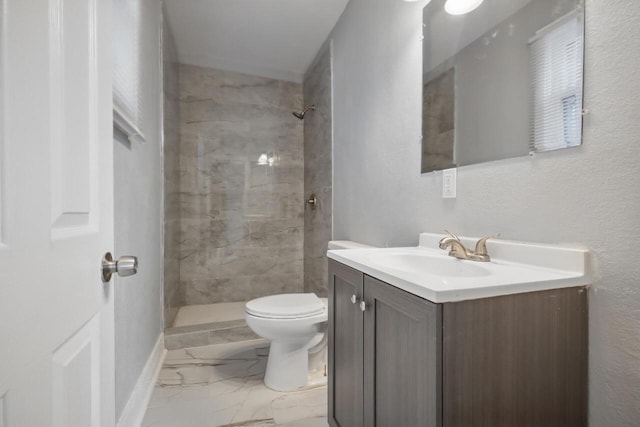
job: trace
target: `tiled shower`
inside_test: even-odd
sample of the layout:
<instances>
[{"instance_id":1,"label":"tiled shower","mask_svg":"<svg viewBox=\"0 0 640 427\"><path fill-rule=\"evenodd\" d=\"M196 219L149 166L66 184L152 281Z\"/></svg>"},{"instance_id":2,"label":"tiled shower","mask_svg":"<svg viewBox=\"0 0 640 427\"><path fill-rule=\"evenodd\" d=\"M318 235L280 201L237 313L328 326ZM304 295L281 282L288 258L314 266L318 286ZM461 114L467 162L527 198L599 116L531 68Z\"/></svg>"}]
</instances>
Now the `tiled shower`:
<instances>
[{"instance_id":1,"label":"tiled shower","mask_svg":"<svg viewBox=\"0 0 640 427\"><path fill-rule=\"evenodd\" d=\"M302 291L303 266L304 188L303 124L290 114L302 104L302 85L187 65L181 65L180 72L181 138L180 143L180 212L181 234L180 257L180 285L185 305L204 304L248 300L262 295Z\"/></svg>"},{"instance_id":2,"label":"tiled shower","mask_svg":"<svg viewBox=\"0 0 640 427\"><path fill-rule=\"evenodd\" d=\"M227 312L232 313L224 327L235 327L244 302L257 297L288 292L315 292L320 296L326 296L326 248L332 232L332 187L331 56L329 47L322 49L307 73L303 84L178 63L170 43L165 43L165 143L164 152L165 174L165 327L171 330L177 315L196 318L186 323L207 323ZM312 103L317 107L301 121L291 114ZM306 202L310 194L315 194L318 202L314 210ZM178 332L197 332L197 328L185 328L183 318Z\"/></svg>"}]
</instances>

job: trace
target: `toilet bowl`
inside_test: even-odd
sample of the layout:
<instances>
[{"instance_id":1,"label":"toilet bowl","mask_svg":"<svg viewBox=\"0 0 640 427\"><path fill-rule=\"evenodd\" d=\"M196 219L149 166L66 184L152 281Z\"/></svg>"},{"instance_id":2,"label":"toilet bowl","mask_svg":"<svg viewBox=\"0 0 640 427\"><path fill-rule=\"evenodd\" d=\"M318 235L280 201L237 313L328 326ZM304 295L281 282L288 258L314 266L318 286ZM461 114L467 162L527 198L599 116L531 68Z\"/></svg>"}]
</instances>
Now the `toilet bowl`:
<instances>
[{"instance_id":1,"label":"toilet bowl","mask_svg":"<svg viewBox=\"0 0 640 427\"><path fill-rule=\"evenodd\" d=\"M256 334L271 341L270 348L264 380L266 386L276 391L291 391L307 385L309 368L309 349L321 342L326 328L327 316L327 307L325 302L312 293L302 293L298 294L281 294L254 299L246 304L245 318L248 325Z\"/></svg>"},{"instance_id":2,"label":"toilet bowl","mask_svg":"<svg viewBox=\"0 0 640 427\"><path fill-rule=\"evenodd\" d=\"M300 293L298 294L281 294L254 299L246 304L245 317L248 326L258 335L271 341L264 381L266 386L277 391L291 391L308 385L309 377L309 358L313 359L311 369L321 374L326 379L327 347L327 338L326 334L328 314L328 303L326 298L321 299L312 293ZM365 248L370 246L350 241L330 241L327 248L332 250Z\"/></svg>"}]
</instances>

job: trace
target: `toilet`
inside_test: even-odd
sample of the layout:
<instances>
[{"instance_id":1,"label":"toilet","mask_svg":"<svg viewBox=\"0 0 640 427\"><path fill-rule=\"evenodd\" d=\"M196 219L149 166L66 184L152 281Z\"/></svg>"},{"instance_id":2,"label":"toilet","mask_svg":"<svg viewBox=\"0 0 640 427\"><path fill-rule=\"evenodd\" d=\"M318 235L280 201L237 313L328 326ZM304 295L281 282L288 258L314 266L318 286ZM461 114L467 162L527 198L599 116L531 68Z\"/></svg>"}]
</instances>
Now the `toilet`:
<instances>
[{"instance_id":1,"label":"toilet","mask_svg":"<svg viewBox=\"0 0 640 427\"><path fill-rule=\"evenodd\" d=\"M307 385L308 375L309 370L308 365L309 349L321 341L327 320L327 305L313 293L301 293L299 294L281 294L254 299L246 304L245 318L248 325L256 334L271 341L270 348L264 380L266 386L276 391L291 391Z\"/></svg>"},{"instance_id":2,"label":"toilet","mask_svg":"<svg viewBox=\"0 0 640 427\"><path fill-rule=\"evenodd\" d=\"M248 326L258 335L270 341L270 348L264 380L266 386L276 391L292 391L308 385L309 365L309 350L315 351L317 347L326 346L325 334L328 316L327 299L322 299L312 293L294 293L273 295L255 299L246 303L245 312L245 318ZM366 247L365 245L347 241L329 242L329 249L346 249Z\"/></svg>"}]
</instances>

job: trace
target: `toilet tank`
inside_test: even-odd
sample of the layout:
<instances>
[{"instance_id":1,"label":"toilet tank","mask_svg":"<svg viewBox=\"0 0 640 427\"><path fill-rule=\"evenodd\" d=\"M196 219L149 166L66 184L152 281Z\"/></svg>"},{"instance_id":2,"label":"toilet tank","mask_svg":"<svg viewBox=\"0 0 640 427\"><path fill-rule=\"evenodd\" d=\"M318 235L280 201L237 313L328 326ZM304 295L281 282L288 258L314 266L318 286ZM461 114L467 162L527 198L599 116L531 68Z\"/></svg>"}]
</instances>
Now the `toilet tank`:
<instances>
[{"instance_id":1,"label":"toilet tank","mask_svg":"<svg viewBox=\"0 0 640 427\"><path fill-rule=\"evenodd\" d=\"M369 245L368 245L351 241L343 240L339 241L329 241L328 246L328 250L345 249L370 248L374 247Z\"/></svg>"}]
</instances>

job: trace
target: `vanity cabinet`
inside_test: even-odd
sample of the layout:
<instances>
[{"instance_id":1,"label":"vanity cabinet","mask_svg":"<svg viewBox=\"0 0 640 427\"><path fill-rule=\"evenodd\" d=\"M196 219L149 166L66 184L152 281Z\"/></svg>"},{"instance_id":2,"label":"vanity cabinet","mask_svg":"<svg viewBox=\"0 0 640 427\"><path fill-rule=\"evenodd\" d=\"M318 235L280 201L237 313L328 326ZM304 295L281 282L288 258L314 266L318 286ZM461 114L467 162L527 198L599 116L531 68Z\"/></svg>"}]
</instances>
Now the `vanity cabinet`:
<instances>
[{"instance_id":1,"label":"vanity cabinet","mask_svg":"<svg viewBox=\"0 0 640 427\"><path fill-rule=\"evenodd\" d=\"M587 426L587 304L585 288L577 287L437 304L416 296L333 260L329 260L329 422L332 427L579 427Z\"/></svg>"},{"instance_id":2,"label":"vanity cabinet","mask_svg":"<svg viewBox=\"0 0 640 427\"><path fill-rule=\"evenodd\" d=\"M335 427L363 427L364 401L364 367L363 312L359 309L357 297L363 295L364 283L364 275L358 271L329 260L329 316L328 320L329 338L329 346L328 363L330 371L328 379L329 415L331 425Z\"/></svg>"},{"instance_id":3,"label":"vanity cabinet","mask_svg":"<svg viewBox=\"0 0 640 427\"><path fill-rule=\"evenodd\" d=\"M331 425L335 427L382 426L414 426L435 427L440 425L441 407L440 359L441 339L441 306L410 294L337 262L330 261L329 286L329 415Z\"/></svg>"}]
</instances>

